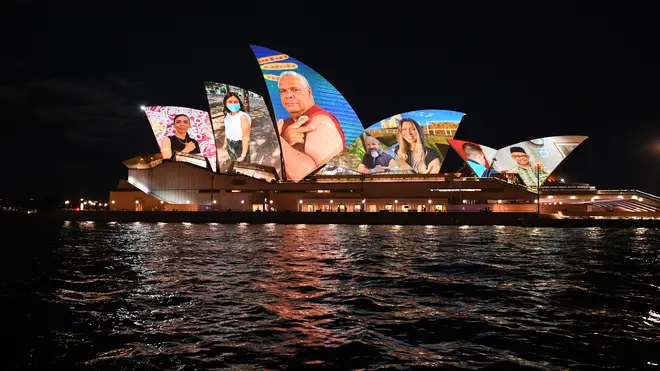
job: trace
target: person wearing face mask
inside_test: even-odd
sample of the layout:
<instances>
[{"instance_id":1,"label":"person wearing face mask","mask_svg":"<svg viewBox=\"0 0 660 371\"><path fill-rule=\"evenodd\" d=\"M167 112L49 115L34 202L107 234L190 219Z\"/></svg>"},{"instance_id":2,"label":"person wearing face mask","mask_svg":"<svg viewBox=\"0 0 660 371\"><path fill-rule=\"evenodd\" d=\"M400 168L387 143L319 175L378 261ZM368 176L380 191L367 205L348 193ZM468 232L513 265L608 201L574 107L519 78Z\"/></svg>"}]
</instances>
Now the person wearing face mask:
<instances>
[{"instance_id":1,"label":"person wearing face mask","mask_svg":"<svg viewBox=\"0 0 660 371\"><path fill-rule=\"evenodd\" d=\"M225 96L223 102L223 111L225 115L224 123L225 127L225 134L226 138L225 147L228 153L230 160L241 162L250 162L250 152L249 147L252 118L246 112L242 101L236 93L228 92Z\"/></svg>"},{"instance_id":2,"label":"person wearing face mask","mask_svg":"<svg viewBox=\"0 0 660 371\"><path fill-rule=\"evenodd\" d=\"M199 154L201 153L199 143L188 134L188 130L191 126L189 117L184 114L177 114L173 120L173 124L175 131L175 135L168 136L163 138L161 144L161 152L164 159L171 159L174 151L178 151L184 153Z\"/></svg>"},{"instance_id":3,"label":"person wearing face mask","mask_svg":"<svg viewBox=\"0 0 660 371\"><path fill-rule=\"evenodd\" d=\"M392 170L396 169L396 160L391 156L383 151L378 140L371 136L366 136L366 141L367 150L363 158L362 162L358 167L358 172L365 174L370 174L383 172L392 169Z\"/></svg>"}]
</instances>

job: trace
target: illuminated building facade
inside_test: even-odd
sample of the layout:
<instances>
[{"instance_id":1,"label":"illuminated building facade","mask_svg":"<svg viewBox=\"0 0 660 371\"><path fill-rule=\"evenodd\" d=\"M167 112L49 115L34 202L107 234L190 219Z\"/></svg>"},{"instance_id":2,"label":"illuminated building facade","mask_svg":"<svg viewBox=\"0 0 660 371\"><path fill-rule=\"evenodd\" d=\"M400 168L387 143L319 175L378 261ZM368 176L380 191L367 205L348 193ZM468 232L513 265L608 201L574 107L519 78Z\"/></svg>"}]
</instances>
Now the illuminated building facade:
<instances>
[{"instance_id":1,"label":"illuminated building facade","mask_svg":"<svg viewBox=\"0 0 660 371\"><path fill-rule=\"evenodd\" d=\"M271 105L260 95L236 86L212 82L205 83L210 112L185 107L151 106L143 108L162 153L143 155L124 161L129 175L110 195L110 210L346 212L537 212L559 216L660 216L660 198L636 190L604 191L585 184L568 184L553 174L558 165L588 137L572 135L538 138L514 144L497 150L472 142L454 139L464 113L443 110L424 110L405 112L385 118L368 127L364 126L349 103L328 81L303 63L285 54L257 46L251 46L264 78ZM453 173L441 173L441 167L451 146L467 165Z\"/></svg>"}]
</instances>

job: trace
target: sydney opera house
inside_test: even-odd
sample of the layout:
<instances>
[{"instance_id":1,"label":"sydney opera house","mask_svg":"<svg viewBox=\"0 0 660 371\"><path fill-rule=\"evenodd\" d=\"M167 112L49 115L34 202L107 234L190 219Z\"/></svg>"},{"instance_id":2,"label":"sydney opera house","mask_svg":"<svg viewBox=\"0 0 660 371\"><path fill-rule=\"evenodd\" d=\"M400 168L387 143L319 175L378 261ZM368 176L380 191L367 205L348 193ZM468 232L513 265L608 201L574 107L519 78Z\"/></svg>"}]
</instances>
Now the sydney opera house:
<instances>
[{"instance_id":1,"label":"sydney opera house","mask_svg":"<svg viewBox=\"0 0 660 371\"><path fill-rule=\"evenodd\" d=\"M554 170L588 137L579 135L552 136L532 139L498 149L455 138L464 113L437 109L404 112L365 126L342 95L318 73L291 56L258 46L251 46L265 81L268 95L264 97L236 86L212 82L204 82L209 105L208 110L173 106L149 106L143 108L160 149L159 153L141 155L124 161L129 174L110 195L110 210L116 210L332 212L523 212L549 214L561 218L622 218L660 218L660 198L637 190L601 190L591 185L565 182ZM447 169L443 164L449 151L455 151L465 162L460 169Z\"/></svg>"}]
</instances>

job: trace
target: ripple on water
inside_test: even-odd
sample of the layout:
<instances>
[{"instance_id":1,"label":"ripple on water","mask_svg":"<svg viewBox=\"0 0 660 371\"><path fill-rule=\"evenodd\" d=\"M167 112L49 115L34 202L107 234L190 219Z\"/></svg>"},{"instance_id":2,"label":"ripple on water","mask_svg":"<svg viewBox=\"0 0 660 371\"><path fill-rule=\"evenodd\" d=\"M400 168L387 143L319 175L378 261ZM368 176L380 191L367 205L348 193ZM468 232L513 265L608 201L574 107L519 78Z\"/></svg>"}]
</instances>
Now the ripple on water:
<instances>
[{"instance_id":1,"label":"ripple on water","mask_svg":"<svg viewBox=\"0 0 660 371\"><path fill-rule=\"evenodd\" d=\"M389 369L597 369L612 368L642 370L660 362L656 347L660 336L660 253L660 231L656 229L611 230L602 228L562 229L503 227L352 226L146 223L83 223L44 226L44 234L19 234L15 246L37 241L40 247L28 253L24 249L3 271L2 296L14 305L7 306L16 358L7 367L123 369L280 369L284 368Z\"/></svg>"}]
</instances>

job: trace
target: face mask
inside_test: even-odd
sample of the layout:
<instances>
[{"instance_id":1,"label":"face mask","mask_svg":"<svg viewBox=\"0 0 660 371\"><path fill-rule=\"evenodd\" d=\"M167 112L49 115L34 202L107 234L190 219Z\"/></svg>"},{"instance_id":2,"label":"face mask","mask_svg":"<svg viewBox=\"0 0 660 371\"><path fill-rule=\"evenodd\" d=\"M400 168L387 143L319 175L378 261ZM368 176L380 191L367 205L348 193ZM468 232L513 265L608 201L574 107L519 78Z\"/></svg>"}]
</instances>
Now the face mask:
<instances>
[{"instance_id":1,"label":"face mask","mask_svg":"<svg viewBox=\"0 0 660 371\"><path fill-rule=\"evenodd\" d=\"M240 104L227 104L227 109L233 113L234 113L240 110Z\"/></svg>"}]
</instances>

